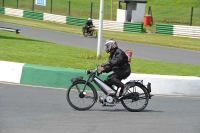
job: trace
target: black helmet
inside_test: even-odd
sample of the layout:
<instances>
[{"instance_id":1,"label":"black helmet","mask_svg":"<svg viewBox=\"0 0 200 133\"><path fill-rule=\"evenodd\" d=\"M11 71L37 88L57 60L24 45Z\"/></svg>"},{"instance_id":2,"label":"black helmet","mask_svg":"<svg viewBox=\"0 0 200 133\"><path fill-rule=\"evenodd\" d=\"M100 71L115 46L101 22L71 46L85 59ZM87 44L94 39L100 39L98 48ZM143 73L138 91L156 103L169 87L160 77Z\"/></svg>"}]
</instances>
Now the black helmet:
<instances>
[{"instance_id":1,"label":"black helmet","mask_svg":"<svg viewBox=\"0 0 200 133\"><path fill-rule=\"evenodd\" d=\"M111 39L110 39L106 41L105 46L105 50L107 53L111 52L111 50L118 48L118 46L115 40Z\"/></svg>"}]
</instances>

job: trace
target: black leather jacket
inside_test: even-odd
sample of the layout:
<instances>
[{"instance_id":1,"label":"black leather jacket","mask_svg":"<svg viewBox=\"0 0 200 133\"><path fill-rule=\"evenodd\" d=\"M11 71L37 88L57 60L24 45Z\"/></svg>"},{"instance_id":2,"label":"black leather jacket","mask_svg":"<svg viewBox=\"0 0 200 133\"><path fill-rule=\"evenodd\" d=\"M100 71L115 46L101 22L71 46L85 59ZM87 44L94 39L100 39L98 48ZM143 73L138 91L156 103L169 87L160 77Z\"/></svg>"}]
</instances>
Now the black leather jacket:
<instances>
[{"instance_id":1,"label":"black leather jacket","mask_svg":"<svg viewBox=\"0 0 200 133\"><path fill-rule=\"evenodd\" d=\"M85 25L86 27L89 26L93 26L93 22L90 20L88 20Z\"/></svg>"},{"instance_id":2,"label":"black leather jacket","mask_svg":"<svg viewBox=\"0 0 200 133\"><path fill-rule=\"evenodd\" d=\"M108 70L111 71L113 70L114 72L115 70L112 69L115 68L117 70L130 70L131 68L130 69L130 64L128 62L128 58L124 51L118 48L114 50L114 52L110 54L109 59L109 61L108 61L110 64L111 70Z\"/></svg>"}]
</instances>

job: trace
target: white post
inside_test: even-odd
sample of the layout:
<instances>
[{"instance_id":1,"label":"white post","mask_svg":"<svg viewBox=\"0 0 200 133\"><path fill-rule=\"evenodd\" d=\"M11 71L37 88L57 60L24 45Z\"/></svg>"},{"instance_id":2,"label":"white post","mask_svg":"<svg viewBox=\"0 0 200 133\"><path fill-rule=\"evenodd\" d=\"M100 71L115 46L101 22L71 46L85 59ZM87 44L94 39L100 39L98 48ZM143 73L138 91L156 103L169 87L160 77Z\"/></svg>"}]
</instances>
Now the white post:
<instances>
[{"instance_id":1,"label":"white post","mask_svg":"<svg viewBox=\"0 0 200 133\"><path fill-rule=\"evenodd\" d=\"M111 8L110 17L111 22L112 20L112 0L111 1Z\"/></svg>"},{"instance_id":2,"label":"white post","mask_svg":"<svg viewBox=\"0 0 200 133\"><path fill-rule=\"evenodd\" d=\"M100 1L100 5L99 20L99 28L98 41L97 52L97 56L98 58L101 54L101 49L102 35L103 22L104 8L104 0L102 0Z\"/></svg>"}]
</instances>

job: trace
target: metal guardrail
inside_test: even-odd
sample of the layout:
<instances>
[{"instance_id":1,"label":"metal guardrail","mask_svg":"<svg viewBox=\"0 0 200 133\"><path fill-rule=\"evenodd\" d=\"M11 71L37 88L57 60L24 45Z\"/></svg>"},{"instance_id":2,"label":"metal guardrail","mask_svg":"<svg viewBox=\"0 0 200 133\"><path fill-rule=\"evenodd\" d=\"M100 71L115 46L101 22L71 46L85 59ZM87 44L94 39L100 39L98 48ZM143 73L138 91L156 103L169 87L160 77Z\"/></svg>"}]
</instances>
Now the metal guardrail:
<instances>
[{"instance_id":1,"label":"metal guardrail","mask_svg":"<svg viewBox=\"0 0 200 133\"><path fill-rule=\"evenodd\" d=\"M179 25L163 24L156 24L156 33L161 34L166 34L176 36L180 36L194 38L200 38L200 26L189 26Z\"/></svg>"},{"instance_id":2,"label":"metal guardrail","mask_svg":"<svg viewBox=\"0 0 200 133\"><path fill-rule=\"evenodd\" d=\"M65 16L53 14L38 12L24 10L18 9L7 8L3 8L4 11L1 13L3 14L20 17L35 19L39 20L55 22L60 23L73 25L80 26L84 26L87 20L87 18L81 18L69 16ZM107 20L103 20L103 30L119 31L124 32L139 32L139 33L143 31L143 24L141 23L122 22L112 21ZM93 22L96 28L100 27L99 26L99 20L95 19L93 19Z\"/></svg>"}]
</instances>

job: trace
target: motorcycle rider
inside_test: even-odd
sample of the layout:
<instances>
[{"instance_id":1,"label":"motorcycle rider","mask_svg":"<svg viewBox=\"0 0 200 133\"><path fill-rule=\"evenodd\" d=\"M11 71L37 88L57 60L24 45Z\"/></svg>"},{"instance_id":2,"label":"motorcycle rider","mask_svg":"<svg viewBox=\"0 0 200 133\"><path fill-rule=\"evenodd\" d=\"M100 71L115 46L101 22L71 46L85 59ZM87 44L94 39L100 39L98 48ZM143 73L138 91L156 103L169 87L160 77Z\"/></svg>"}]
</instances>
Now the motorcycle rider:
<instances>
[{"instance_id":1,"label":"motorcycle rider","mask_svg":"<svg viewBox=\"0 0 200 133\"><path fill-rule=\"evenodd\" d=\"M87 31L87 33L91 32L88 30L93 27L93 23L91 18L88 18L87 23L86 21L85 27Z\"/></svg>"},{"instance_id":2,"label":"motorcycle rider","mask_svg":"<svg viewBox=\"0 0 200 133\"><path fill-rule=\"evenodd\" d=\"M130 64L128 62L128 57L124 51L119 48L116 41L112 39L110 39L106 41L105 46L105 51L108 53L110 53L108 62L101 64L101 65L104 69L101 71L107 73L112 71L115 73L110 74L104 82L106 84L110 87L112 87L112 85L114 85L119 88L121 88L120 93L123 93L125 86L121 81L123 79L125 79L130 75L131 71ZM121 96L122 95L119 95L119 99Z\"/></svg>"}]
</instances>

